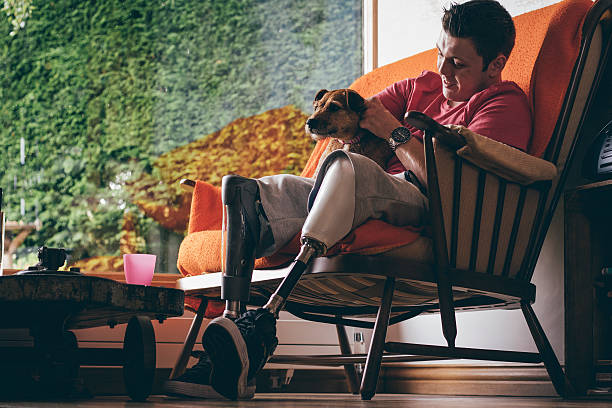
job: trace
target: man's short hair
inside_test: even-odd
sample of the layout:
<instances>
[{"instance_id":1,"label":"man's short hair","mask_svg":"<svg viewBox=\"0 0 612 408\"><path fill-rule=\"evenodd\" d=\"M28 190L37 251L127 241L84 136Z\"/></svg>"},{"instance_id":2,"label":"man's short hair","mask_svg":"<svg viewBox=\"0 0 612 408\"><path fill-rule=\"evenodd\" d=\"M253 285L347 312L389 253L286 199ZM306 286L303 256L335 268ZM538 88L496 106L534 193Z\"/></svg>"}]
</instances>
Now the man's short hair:
<instances>
[{"instance_id":1,"label":"man's short hair","mask_svg":"<svg viewBox=\"0 0 612 408\"><path fill-rule=\"evenodd\" d=\"M459 38L468 38L472 40L478 53L483 59L484 66L483 71L487 69L490 62L501 53L508 58L513 48L516 34L514 24L510 15L506 9L495 0L472 0L462 4L452 4L448 9L444 9L442 20L442 27L449 35Z\"/></svg>"}]
</instances>

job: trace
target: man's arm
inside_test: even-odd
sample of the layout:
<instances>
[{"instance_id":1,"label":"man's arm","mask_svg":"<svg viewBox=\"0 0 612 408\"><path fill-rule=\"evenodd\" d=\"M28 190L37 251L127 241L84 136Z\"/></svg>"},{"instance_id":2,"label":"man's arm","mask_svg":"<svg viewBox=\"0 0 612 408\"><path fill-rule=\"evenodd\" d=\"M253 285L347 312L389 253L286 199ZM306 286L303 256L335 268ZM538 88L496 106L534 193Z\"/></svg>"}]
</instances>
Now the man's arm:
<instances>
[{"instance_id":1,"label":"man's arm","mask_svg":"<svg viewBox=\"0 0 612 408\"><path fill-rule=\"evenodd\" d=\"M360 126L368 130L378 137L387 140L391 137L391 133L394 129L403 125L397 118L390 113L376 97L366 100L366 109L362 116ZM410 169L424 186L427 185L426 180L425 163L422 142L413 136L408 142L397 147L395 154L406 169Z\"/></svg>"}]
</instances>

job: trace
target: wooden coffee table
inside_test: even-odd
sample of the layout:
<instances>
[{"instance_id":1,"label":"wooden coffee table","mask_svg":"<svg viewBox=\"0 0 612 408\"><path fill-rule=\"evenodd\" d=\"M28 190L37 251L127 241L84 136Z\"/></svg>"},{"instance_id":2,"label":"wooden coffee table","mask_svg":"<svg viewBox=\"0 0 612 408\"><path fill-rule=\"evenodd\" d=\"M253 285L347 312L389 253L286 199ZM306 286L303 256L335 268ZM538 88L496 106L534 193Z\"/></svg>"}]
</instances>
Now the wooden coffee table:
<instances>
[{"instance_id":1,"label":"wooden coffee table","mask_svg":"<svg viewBox=\"0 0 612 408\"><path fill-rule=\"evenodd\" d=\"M28 365L33 367L35 374L33 384L19 383L30 392L39 393L41 397L69 397L80 392L74 385L78 383L78 370L81 365L110 366L123 366L124 380L128 395L135 400L144 401L151 392L156 367L156 347L152 319L162 321L168 318L182 315L184 310L184 291L176 289L127 284L104 278L82 275L64 275L45 273L20 275L0 276L0 328L28 328L34 340L34 347L0 347L0 366L17 367ZM107 325L111 327L122 323L128 323L124 339L123 349L103 348L87 348L79 349L76 337L70 330L103 326Z\"/></svg>"}]
</instances>

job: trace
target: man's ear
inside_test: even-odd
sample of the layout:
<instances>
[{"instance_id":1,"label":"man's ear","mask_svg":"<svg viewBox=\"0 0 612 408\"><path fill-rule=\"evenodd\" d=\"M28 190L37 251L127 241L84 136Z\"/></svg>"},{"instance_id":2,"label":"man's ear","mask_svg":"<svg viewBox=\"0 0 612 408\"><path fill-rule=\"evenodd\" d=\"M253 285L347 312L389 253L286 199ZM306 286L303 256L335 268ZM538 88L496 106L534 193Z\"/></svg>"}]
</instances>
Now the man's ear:
<instances>
[{"instance_id":1,"label":"man's ear","mask_svg":"<svg viewBox=\"0 0 612 408\"><path fill-rule=\"evenodd\" d=\"M359 113L365 109L365 102L364 98L355 91L348 89L346 91L347 102L347 106L352 110Z\"/></svg>"},{"instance_id":2,"label":"man's ear","mask_svg":"<svg viewBox=\"0 0 612 408\"><path fill-rule=\"evenodd\" d=\"M315 102L321 99L328 91L329 90L323 89L322 89L318 91L314 99L314 103Z\"/></svg>"},{"instance_id":3,"label":"man's ear","mask_svg":"<svg viewBox=\"0 0 612 408\"><path fill-rule=\"evenodd\" d=\"M488 73L489 77L493 78L501 75L501 73L505 66L507 61L507 57L504 54L500 54L490 62L487 68Z\"/></svg>"}]
</instances>

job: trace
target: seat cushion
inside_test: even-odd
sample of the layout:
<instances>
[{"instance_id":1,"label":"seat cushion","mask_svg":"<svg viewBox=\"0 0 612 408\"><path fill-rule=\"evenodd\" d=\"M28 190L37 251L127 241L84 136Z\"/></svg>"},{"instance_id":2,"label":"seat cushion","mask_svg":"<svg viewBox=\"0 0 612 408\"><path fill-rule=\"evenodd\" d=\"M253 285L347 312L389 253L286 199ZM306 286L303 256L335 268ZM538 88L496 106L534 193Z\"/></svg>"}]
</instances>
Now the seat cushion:
<instances>
[{"instance_id":1,"label":"seat cushion","mask_svg":"<svg viewBox=\"0 0 612 408\"><path fill-rule=\"evenodd\" d=\"M412 243L388 250L378 255L401 260L408 260L425 263L433 263L433 242L431 238L426 236L420 236Z\"/></svg>"}]
</instances>

